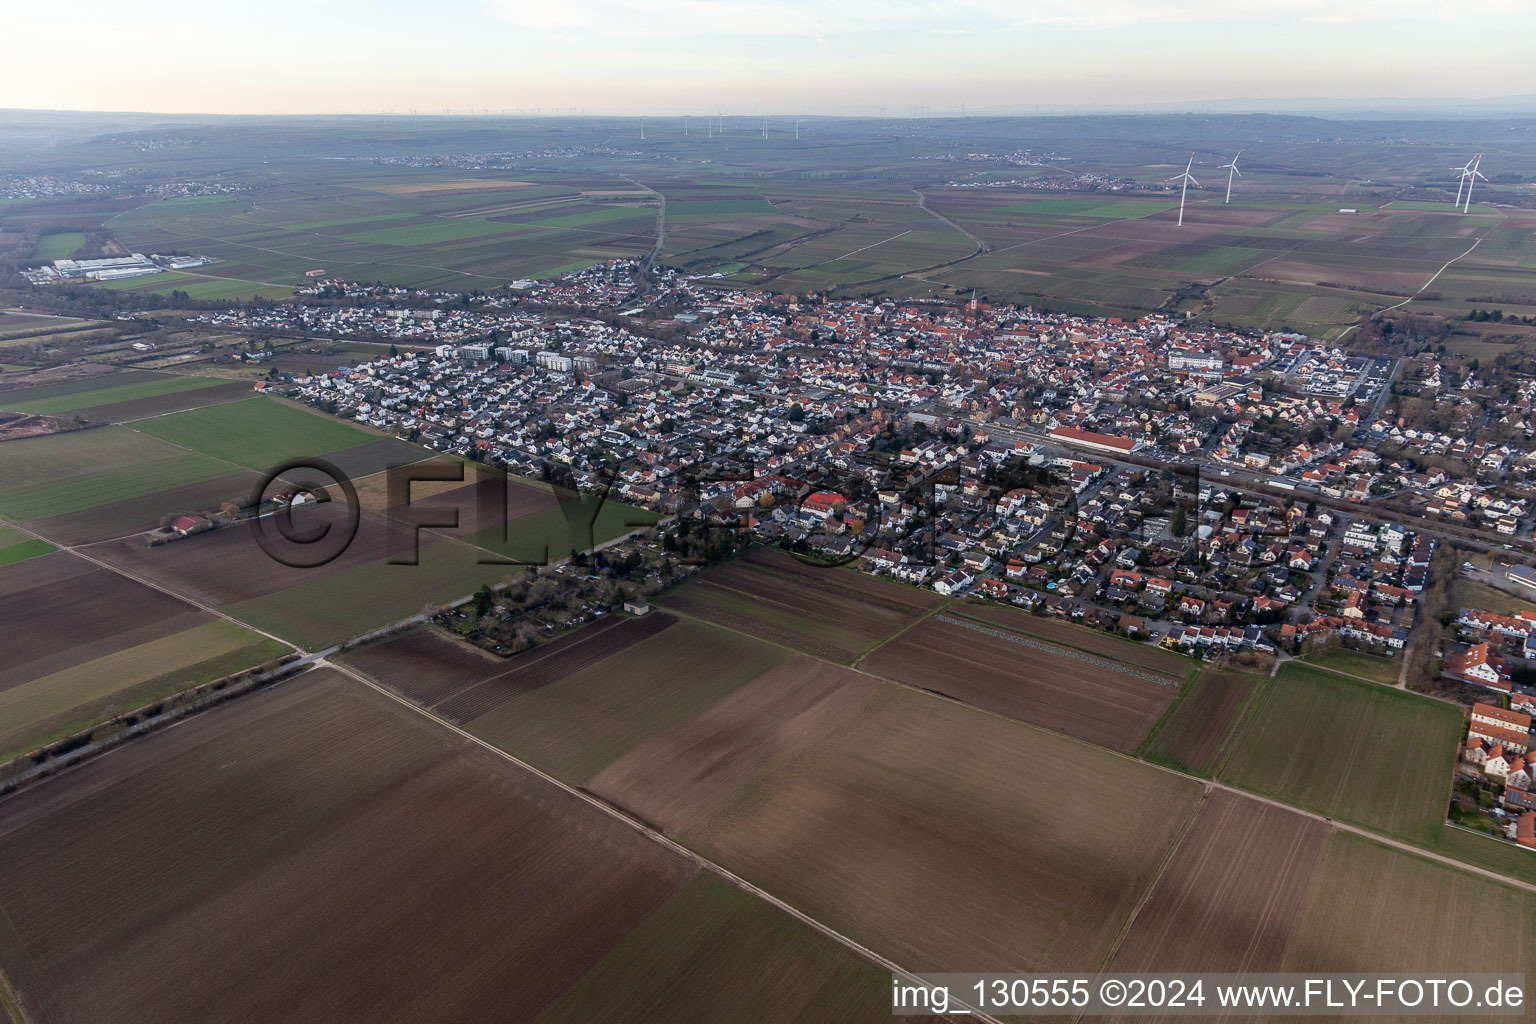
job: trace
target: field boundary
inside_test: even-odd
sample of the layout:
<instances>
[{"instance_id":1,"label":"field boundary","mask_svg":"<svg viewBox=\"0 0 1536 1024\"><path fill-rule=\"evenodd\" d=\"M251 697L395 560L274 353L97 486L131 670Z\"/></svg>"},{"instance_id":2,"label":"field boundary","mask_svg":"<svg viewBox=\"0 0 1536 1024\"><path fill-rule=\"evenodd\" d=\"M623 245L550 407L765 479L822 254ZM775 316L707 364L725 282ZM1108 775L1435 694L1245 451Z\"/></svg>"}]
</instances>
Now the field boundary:
<instances>
[{"instance_id":1,"label":"field boundary","mask_svg":"<svg viewBox=\"0 0 1536 1024\"><path fill-rule=\"evenodd\" d=\"M512 763L548 783L626 824L654 842L686 858L700 868L712 872L722 879L759 898L884 969L907 978L914 978L913 974L881 955L662 833L642 820L583 789L566 783L508 752L464 730L376 684L347 666L317 658L315 665L334 669L444 728ZM968 1009L968 1015L991 1024L1003 1024L997 1019L959 1003L960 1009Z\"/></svg>"},{"instance_id":2,"label":"field boundary","mask_svg":"<svg viewBox=\"0 0 1536 1024\"><path fill-rule=\"evenodd\" d=\"M250 692L300 674L313 666L291 652L265 667L257 666L167 696L145 706L174 705L150 717L141 719L144 708L132 710L93 725L87 729L22 754L0 765L0 795L5 795L94 758L133 738L154 732L179 720ZM94 735L115 725L123 727L98 739ZM6 775L9 769L30 761L35 763ZM49 754L49 749L58 749L58 754ZM238 679L244 673L248 678Z\"/></svg>"},{"instance_id":3,"label":"field boundary","mask_svg":"<svg viewBox=\"0 0 1536 1024\"><path fill-rule=\"evenodd\" d=\"M1125 660L1134 667L1140 667L1128 660L1132 649L1148 649L1170 653L1159 645L1148 645L1102 630L1093 629L1083 624L1067 622L1067 625L1089 630L1093 635L1117 642L1126 649L1127 659L1123 659L1071 643L1056 640L969 613L967 609L977 606L963 602L955 602L950 613L991 627L1009 631L1062 648L1112 660ZM1181 685L1192 680L1203 668L1202 663L1185 658L1190 663L1182 678L1172 673L1161 673L1156 669L1142 669L1166 675L1171 680L1178 681ZM1003 607L983 602L980 607ZM1020 612L1026 616L1031 613Z\"/></svg>"},{"instance_id":4,"label":"field boundary","mask_svg":"<svg viewBox=\"0 0 1536 1024\"><path fill-rule=\"evenodd\" d=\"M1203 784L1201 790L1200 801L1183 824L1176 838L1169 848L1153 877L1149 881L1097 969L1102 972L1108 972L1125 940L1131 933L1141 913L1155 894L1165 873L1185 844L1197 821L1208 807L1212 789L1209 784ZM1072 1019L1079 1020L1082 1015L1077 1015Z\"/></svg>"},{"instance_id":5,"label":"field boundary","mask_svg":"<svg viewBox=\"0 0 1536 1024\"><path fill-rule=\"evenodd\" d=\"M1218 774L1208 779L1153 761L1144 760L1132 754L1105 747L1063 733L1049 733L1067 741L1191 781L1208 790L1220 789L1240 797L1275 806L1326 823L1335 829L1361 836L1383 845L1429 859L1448 866L1473 873L1536 894L1536 884L1513 879L1489 869L1434 852L1407 841L1375 832L1369 828L1344 821L1221 781ZM967 708L974 712L1002 719L1022 728L1050 732L1034 724L983 708L952 696L886 677L856 666L843 666L883 683ZM789 646L710 621L677 609L669 609L677 614L797 653L802 653ZM1249 704L1248 714L1255 713L1259 705L1269 699L1270 688L1266 682L1263 693ZM1235 727L1231 738L1235 739L1246 726L1246 714L1244 720Z\"/></svg>"},{"instance_id":6,"label":"field boundary","mask_svg":"<svg viewBox=\"0 0 1536 1024\"><path fill-rule=\"evenodd\" d=\"M945 616L941 620L986 635L1051 654L1062 652L1067 656L1093 666L1115 672L1165 687L1182 687L1182 682L1175 677L1162 675L1151 670L1139 668L1127 662L1119 662L1094 653L1054 644L1046 640L971 620Z\"/></svg>"},{"instance_id":7,"label":"field boundary","mask_svg":"<svg viewBox=\"0 0 1536 1024\"><path fill-rule=\"evenodd\" d=\"M18 1024L32 1024L22 1007L14 987L10 982L4 971L0 969L0 1011L4 1012L6 1020Z\"/></svg>"},{"instance_id":8,"label":"field boundary","mask_svg":"<svg viewBox=\"0 0 1536 1024\"><path fill-rule=\"evenodd\" d=\"M880 649L905 635L934 616L948 612L952 603L948 598L938 605L924 612L914 620L890 635L876 642L851 662L849 667L857 668L863 662Z\"/></svg>"}]
</instances>

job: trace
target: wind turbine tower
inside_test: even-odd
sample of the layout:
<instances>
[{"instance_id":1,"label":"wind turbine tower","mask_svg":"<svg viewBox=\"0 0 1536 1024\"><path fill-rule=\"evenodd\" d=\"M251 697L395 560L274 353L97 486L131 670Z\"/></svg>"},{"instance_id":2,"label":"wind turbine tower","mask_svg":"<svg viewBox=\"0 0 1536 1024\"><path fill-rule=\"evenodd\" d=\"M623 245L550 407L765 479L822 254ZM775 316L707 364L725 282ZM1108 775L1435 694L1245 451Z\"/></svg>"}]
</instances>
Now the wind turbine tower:
<instances>
[{"instance_id":1,"label":"wind turbine tower","mask_svg":"<svg viewBox=\"0 0 1536 1024\"><path fill-rule=\"evenodd\" d=\"M1234 175L1241 176L1240 172L1237 168L1237 161L1241 154L1240 149L1229 165L1222 165L1222 169L1229 169L1229 178L1224 205L1229 204Z\"/></svg>"},{"instance_id":2,"label":"wind turbine tower","mask_svg":"<svg viewBox=\"0 0 1536 1024\"><path fill-rule=\"evenodd\" d=\"M1169 183L1176 181L1181 182L1181 196L1178 221L1178 226L1182 226L1187 188L1192 183L1199 187L1199 183L1192 176L1190 172L1194 154L1193 152L1186 167L1186 171L1176 177L1168 179Z\"/></svg>"},{"instance_id":3,"label":"wind turbine tower","mask_svg":"<svg viewBox=\"0 0 1536 1024\"><path fill-rule=\"evenodd\" d=\"M1480 171L1481 154L1477 154L1468 174L1465 204L1462 213L1469 213L1473 188L1477 178L1481 178L1485 181L1489 180Z\"/></svg>"},{"instance_id":4,"label":"wind turbine tower","mask_svg":"<svg viewBox=\"0 0 1536 1024\"><path fill-rule=\"evenodd\" d=\"M645 129L644 120L642 117L640 120L640 140L644 141L645 137Z\"/></svg>"},{"instance_id":5,"label":"wind turbine tower","mask_svg":"<svg viewBox=\"0 0 1536 1024\"><path fill-rule=\"evenodd\" d=\"M1472 172L1472 168L1476 158L1475 156L1473 159L1469 159L1466 164L1458 168L1450 168L1451 171L1458 174L1459 178L1458 187L1458 193L1453 206L1459 208L1461 205L1463 193L1465 189L1467 180Z\"/></svg>"},{"instance_id":6,"label":"wind turbine tower","mask_svg":"<svg viewBox=\"0 0 1536 1024\"><path fill-rule=\"evenodd\" d=\"M798 141L800 137L800 128L801 120L796 118L795 127L795 139Z\"/></svg>"}]
</instances>

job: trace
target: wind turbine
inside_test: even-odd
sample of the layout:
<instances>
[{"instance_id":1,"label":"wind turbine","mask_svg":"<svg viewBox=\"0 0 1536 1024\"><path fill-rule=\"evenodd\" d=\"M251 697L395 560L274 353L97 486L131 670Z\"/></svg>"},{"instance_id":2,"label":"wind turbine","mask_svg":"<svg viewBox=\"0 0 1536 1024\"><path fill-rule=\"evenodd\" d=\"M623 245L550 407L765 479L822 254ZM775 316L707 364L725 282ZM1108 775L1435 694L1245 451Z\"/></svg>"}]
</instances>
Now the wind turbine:
<instances>
[{"instance_id":1,"label":"wind turbine","mask_svg":"<svg viewBox=\"0 0 1536 1024\"><path fill-rule=\"evenodd\" d=\"M1178 221L1178 226L1182 226L1187 188L1192 183L1199 187L1199 183L1190 174L1194 153L1192 153L1185 171L1180 175L1167 179L1168 184L1175 181L1181 182L1181 197Z\"/></svg>"},{"instance_id":2,"label":"wind turbine","mask_svg":"<svg viewBox=\"0 0 1536 1024\"><path fill-rule=\"evenodd\" d=\"M1473 165L1477 157L1468 160L1466 164L1459 168L1450 168L1451 171L1459 175L1458 193L1454 204L1455 208L1460 206L1467 179L1471 175Z\"/></svg>"},{"instance_id":3,"label":"wind turbine","mask_svg":"<svg viewBox=\"0 0 1536 1024\"><path fill-rule=\"evenodd\" d=\"M1223 169L1229 169L1229 179L1226 192L1226 197L1224 205L1229 204L1234 175L1241 176L1240 172L1237 168L1237 161L1241 154L1240 149L1229 165L1221 165Z\"/></svg>"},{"instance_id":4,"label":"wind turbine","mask_svg":"<svg viewBox=\"0 0 1536 1024\"><path fill-rule=\"evenodd\" d=\"M1485 181L1489 180L1480 173L1481 154L1478 154L1475 159L1467 177L1467 186L1465 204L1462 213L1469 213L1472 193L1477 178L1481 178Z\"/></svg>"}]
</instances>

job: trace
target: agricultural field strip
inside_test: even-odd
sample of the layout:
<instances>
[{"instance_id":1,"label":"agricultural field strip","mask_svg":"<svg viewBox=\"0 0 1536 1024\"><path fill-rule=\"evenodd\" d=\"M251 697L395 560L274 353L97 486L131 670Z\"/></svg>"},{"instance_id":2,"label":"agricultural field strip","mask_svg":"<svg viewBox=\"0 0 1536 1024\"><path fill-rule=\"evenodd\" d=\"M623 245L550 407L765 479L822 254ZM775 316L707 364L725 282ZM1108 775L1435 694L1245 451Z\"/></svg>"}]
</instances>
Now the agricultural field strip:
<instances>
[{"instance_id":1,"label":"agricultural field strip","mask_svg":"<svg viewBox=\"0 0 1536 1024\"><path fill-rule=\"evenodd\" d=\"M250 473L252 468L231 462L220 456L198 450L168 439L156 437L154 439L188 454L195 458L201 458L224 464L230 468L230 475ZM84 557L88 557L82 549L89 546L109 544L124 538L114 537L79 545L70 545L60 540L48 537L28 527L22 527L12 519L4 522L25 530L32 537L53 543L62 549L71 551ZM186 412L192 412L207 406L190 409L177 410L160 415L168 416ZM134 536L144 532L144 530L137 530L123 536ZM198 480L180 482L183 483L196 483ZM134 429L130 426L123 425L128 429ZM53 516L45 516L41 518L53 518ZM141 497L139 494L131 497ZM166 593L173 593L167 589Z\"/></svg>"},{"instance_id":2,"label":"agricultural field strip","mask_svg":"<svg viewBox=\"0 0 1536 1024\"><path fill-rule=\"evenodd\" d=\"M1420 857L1426 858L1531 892L1536 894L1536 884L1517 880L1490 870L1466 863L1421 847L1301 808L1212 779L1207 779L1128 754L1071 737L1065 737L1072 741L1197 783L1208 790L1216 789L1278 807L1327 823L1336 828ZM1039 726L973 705L947 695L934 693L901 681L878 675L854 664L845 667L891 685L965 707L974 712L1000 718L1015 725L1034 730ZM673 614L698 620L716 628L730 631L752 639L784 648L798 654L804 653L788 645L683 611L674 607L669 607ZM1158 680L1160 685L1176 686L1178 681Z\"/></svg>"},{"instance_id":3,"label":"agricultural field strip","mask_svg":"<svg viewBox=\"0 0 1536 1024\"><path fill-rule=\"evenodd\" d=\"M373 265L430 270L461 276L509 283L517 278L481 273L417 262L401 262L385 259L347 259L331 257L324 258L268 248L234 239L199 233L188 237L259 251L316 264L325 263L340 265L363 266ZM530 221L529 230L533 233L545 232L541 237L569 233L583 233L599 235L605 238L628 237L640 238L648 236L649 232L627 232L616 235L614 231L576 226L541 225ZM211 279L244 281L248 283L287 288L295 287L288 284L239 278L226 278L211 274L196 274ZM368 243L315 232L307 232L342 244L356 245L371 253Z\"/></svg>"},{"instance_id":4,"label":"agricultural field strip","mask_svg":"<svg viewBox=\"0 0 1536 1024\"><path fill-rule=\"evenodd\" d=\"M1459 255L1449 260L1442 266L1410 296L1395 304L1384 307L1376 312L1383 313L1396 309L1411 302L1427 289L1453 264L1471 254L1498 225L1494 225L1477 238L1469 248ZM1358 322L1339 335L1339 339L1360 324Z\"/></svg>"},{"instance_id":5,"label":"agricultural field strip","mask_svg":"<svg viewBox=\"0 0 1536 1024\"><path fill-rule=\"evenodd\" d=\"M1095 631L1087 634L1083 639L1089 638L1106 640L1124 648L1124 658L1101 650L1094 650L1069 640L1058 640L1047 636L1031 633L1027 630L989 619L974 613L972 605L956 602L948 609L952 614L1035 638L1057 646L1077 650L1092 655L1135 664L1138 656L1148 652L1160 654L1160 649ZM1152 669L1169 676L1188 678L1190 668L1196 668L1191 661L1182 674L1167 670ZM1189 661L1181 655L1176 655L1182 661ZM1079 628L1070 624L1064 624L1071 628ZM1081 627L1087 630L1092 627Z\"/></svg>"},{"instance_id":6,"label":"agricultural field strip","mask_svg":"<svg viewBox=\"0 0 1536 1024\"><path fill-rule=\"evenodd\" d=\"M63 544L56 544L57 549L86 560L100 568L108 570L139 584L161 592L223 620L233 623L303 654L303 649L285 639L226 613L213 606L202 603L196 599L97 558L83 549L90 545L74 546ZM26 526L15 524L9 524L14 529L25 533L36 539L49 541Z\"/></svg>"},{"instance_id":7,"label":"agricultural field strip","mask_svg":"<svg viewBox=\"0 0 1536 1024\"><path fill-rule=\"evenodd\" d=\"M516 765L539 778L638 831L646 837L773 906L813 929L892 973L907 976L911 973L873 950L844 935L732 872L673 840L661 832L583 789L571 786L527 762L452 724L381 686L349 667L322 659L316 660L315 665L334 669L465 739ZM972 1010L970 1015L990 1024L1003 1024L998 1019Z\"/></svg>"},{"instance_id":8,"label":"agricultural field strip","mask_svg":"<svg viewBox=\"0 0 1536 1024\"><path fill-rule=\"evenodd\" d=\"M1122 946L1133 930L1138 918L1157 892L1164 876L1184 848L1185 844L1209 803L1210 789L1202 789L1200 801L1183 823L1176 837L1170 844L1156 871L1143 889L1097 968L1101 972L1110 970Z\"/></svg>"},{"instance_id":9,"label":"agricultural field strip","mask_svg":"<svg viewBox=\"0 0 1536 1024\"><path fill-rule=\"evenodd\" d=\"M948 615L941 615L939 620L1013 643L1039 650L1046 653L1072 658L1090 665L1167 687L1178 688L1180 681L1165 675L1136 668L1124 662L1113 661L1071 648L1033 639L1020 634L990 627L968 620Z\"/></svg>"}]
</instances>

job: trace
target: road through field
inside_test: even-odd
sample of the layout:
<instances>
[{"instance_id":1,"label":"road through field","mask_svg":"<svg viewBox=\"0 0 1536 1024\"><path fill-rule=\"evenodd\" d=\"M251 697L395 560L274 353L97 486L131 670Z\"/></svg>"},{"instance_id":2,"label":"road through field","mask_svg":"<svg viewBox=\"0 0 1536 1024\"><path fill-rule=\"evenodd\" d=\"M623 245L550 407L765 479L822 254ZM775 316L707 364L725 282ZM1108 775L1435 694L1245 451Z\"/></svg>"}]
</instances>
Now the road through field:
<instances>
[{"instance_id":1,"label":"road through field","mask_svg":"<svg viewBox=\"0 0 1536 1024\"><path fill-rule=\"evenodd\" d=\"M1449 260L1443 265L1411 295L1397 303L1381 308L1375 315L1393 310L1408 304L1430 287L1451 265L1465 257L1475 250L1493 229L1490 227L1489 231L1478 237L1467 250ZM1336 340L1340 340L1352 330L1359 326L1358 322L1342 332Z\"/></svg>"},{"instance_id":2,"label":"road through field","mask_svg":"<svg viewBox=\"0 0 1536 1024\"><path fill-rule=\"evenodd\" d=\"M655 842L766 902L879 966L903 977L913 978L912 974L878 953L835 930L719 865L666 836L656 829L582 789L567 784L488 742L444 720L382 687L347 666L320 658L314 664L339 671L363 685L527 771L604 813L623 822ZM966 1016L993 1024L1002 1024L996 1018L983 1014L950 997Z\"/></svg>"}]
</instances>

